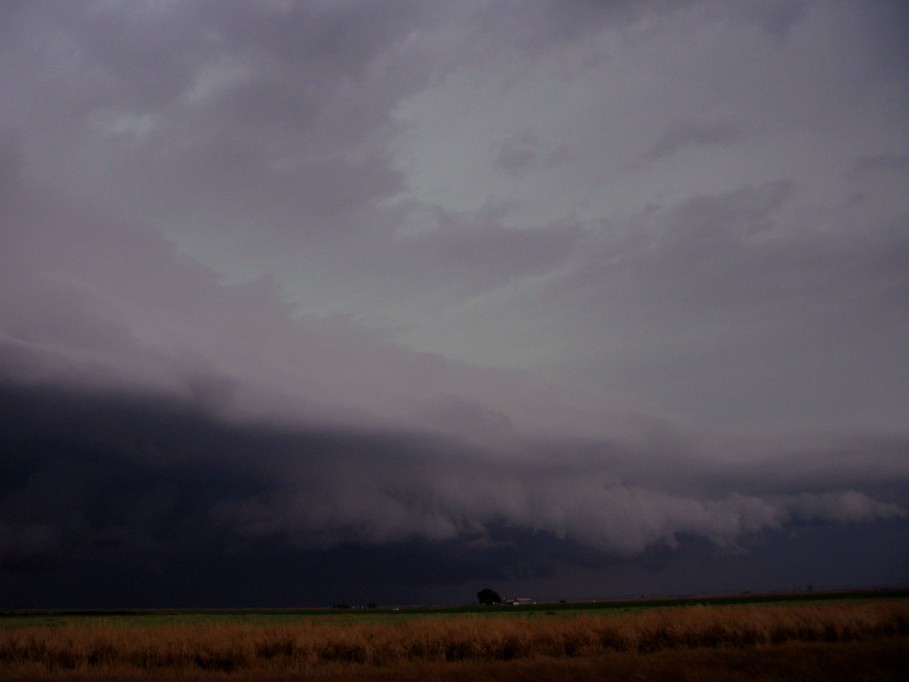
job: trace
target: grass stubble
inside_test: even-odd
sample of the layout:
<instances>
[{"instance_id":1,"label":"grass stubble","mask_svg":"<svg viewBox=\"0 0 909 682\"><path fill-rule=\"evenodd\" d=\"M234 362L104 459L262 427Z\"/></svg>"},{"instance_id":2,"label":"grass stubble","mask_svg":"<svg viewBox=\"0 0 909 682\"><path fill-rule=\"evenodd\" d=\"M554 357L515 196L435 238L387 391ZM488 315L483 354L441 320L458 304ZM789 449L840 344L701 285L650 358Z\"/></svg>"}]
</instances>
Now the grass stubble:
<instances>
[{"instance_id":1,"label":"grass stubble","mask_svg":"<svg viewBox=\"0 0 909 682\"><path fill-rule=\"evenodd\" d=\"M615 615L603 613L565 616L552 613L535 618L443 616L386 623L314 618L276 624L226 618L187 623L131 624L128 619L71 619L57 625L25 625L0 629L0 680L292 680L537 680L541 679L578 680L902 680L909 669L909 599L896 599L834 604L706 606L655 608Z\"/></svg>"}]
</instances>

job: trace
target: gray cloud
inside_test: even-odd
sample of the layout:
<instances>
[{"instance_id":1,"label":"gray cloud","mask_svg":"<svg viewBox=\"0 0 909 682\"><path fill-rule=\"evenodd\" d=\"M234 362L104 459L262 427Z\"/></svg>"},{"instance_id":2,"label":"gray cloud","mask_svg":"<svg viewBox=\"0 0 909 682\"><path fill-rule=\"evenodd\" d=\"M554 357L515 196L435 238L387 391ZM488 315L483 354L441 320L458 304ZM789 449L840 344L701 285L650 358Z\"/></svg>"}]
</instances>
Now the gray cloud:
<instances>
[{"instance_id":1,"label":"gray cloud","mask_svg":"<svg viewBox=\"0 0 909 682\"><path fill-rule=\"evenodd\" d=\"M536 161L538 157L538 142L532 134L525 133L509 139L502 144L493 161L493 165L512 174L516 174Z\"/></svg>"},{"instance_id":2,"label":"gray cloud","mask_svg":"<svg viewBox=\"0 0 909 682\"><path fill-rule=\"evenodd\" d=\"M406 485L386 479L374 487L357 478L324 482L301 499L296 490L264 506L259 500L239 502L228 518L250 534L284 531L303 539L324 537L374 543L420 538L432 540L483 537L495 523L552 534L610 553L622 555L639 553L657 544L676 546L680 535L703 537L728 550L750 535L798 521L870 522L885 519L906 519L906 511L897 504L880 502L856 491L838 491L769 499L735 493L708 499L658 490L603 483L610 477L594 473L538 478L533 472L500 474L475 468L463 477L437 468L431 479L411 481Z\"/></svg>"},{"instance_id":3,"label":"gray cloud","mask_svg":"<svg viewBox=\"0 0 909 682\"><path fill-rule=\"evenodd\" d=\"M649 161L655 161L675 153L686 147L693 146L728 145L745 137L743 131L733 124L726 122L694 123L675 127L665 132L651 147L645 155L645 159Z\"/></svg>"},{"instance_id":4,"label":"gray cloud","mask_svg":"<svg viewBox=\"0 0 909 682\"><path fill-rule=\"evenodd\" d=\"M863 156L855 160L854 168L855 172L859 174L867 172L884 171L894 171L905 170L909 165L909 155L905 154L877 154L879 155Z\"/></svg>"},{"instance_id":5,"label":"gray cloud","mask_svg":"<svg viewBox=\"0 0 909 682\"><path fill-rule=\"evenodd\" d=\"M569 325L578 366L597 365L610 382L636 377L624 386L665 400L677 390L680 401L690 404L693 389L703 399L715 394L708 419L733 417L730 400L755 400L749 408L740 403L733 409L756 417L762 409L803 415L821 408L834 420L849 420L855 410L864 412L863 419L879 417L890 427L899 428L903 409L901 368L888 364L908 326L904 310L906 245L899 228L881 225L874 238L856 238L847 225L813 233L794 229L787 214L800 189L787 181L710 196L693 197L665 207L647 209L630 224L620 224L587 241L586 248L554 277L501 303L503 324L505 307L526 311L522 324L538 331L541 344ZM561 314L580 305L590 312L583 320ZM542 329L542 321L555 318L563 326ZM732 392L714 393L714 378ZM823 395L812 393L820 385L829 386ZM652 370L652 392L644 387ZM748 392L735 391L734 386L750 385Z\"/></svg>"},{"instance_id":6,"label":"gray cloud","mask_svg":"<svg viewBox=\"0 0 909 682\"><path fill-rule=\"evenodd\" d=\"M785 37L793 24L806 20L811 4L809 0L801 0L794 2L779 1L759 3L726 3L726 10L732 19L758 25L767 35Z\"/></svg>"}]
</instances>

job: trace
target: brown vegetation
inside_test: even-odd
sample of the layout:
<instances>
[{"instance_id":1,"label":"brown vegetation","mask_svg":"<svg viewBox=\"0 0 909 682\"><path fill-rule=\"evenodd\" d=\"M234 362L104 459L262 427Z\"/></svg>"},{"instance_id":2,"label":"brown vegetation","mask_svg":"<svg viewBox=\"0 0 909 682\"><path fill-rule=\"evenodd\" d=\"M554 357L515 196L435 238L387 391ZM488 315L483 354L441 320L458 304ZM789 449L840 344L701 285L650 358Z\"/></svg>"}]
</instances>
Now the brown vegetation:
<instances>
[{"instance_id":1,"label":"brown vegetation","mask_svg":"<svg viewBox=\"0 0 909 682\"><path fill-rule=\"evenodd\" d=\"M566 617L541 612L532 618L458 616L414 619L396 623L309 620L283 624L258 624L227 619L188 624L141 625L95 619L58 625L14 627L0 630L0 679L117 679L141 677L179 679L289 679L294 674L319 679L462 679L493 676L499 679L538 679L545 669L564 679L587 679L626 670L643 679L709 679L712 665L740 671L730 679L847 679L882 679L889 679L887 665L902 671L909 662L909 599L847 604L775 606L676 607L616 615L582 615ZM805 668L827 672L824 676L789 675L784 673Z\"/></svg>"}]
</instances>

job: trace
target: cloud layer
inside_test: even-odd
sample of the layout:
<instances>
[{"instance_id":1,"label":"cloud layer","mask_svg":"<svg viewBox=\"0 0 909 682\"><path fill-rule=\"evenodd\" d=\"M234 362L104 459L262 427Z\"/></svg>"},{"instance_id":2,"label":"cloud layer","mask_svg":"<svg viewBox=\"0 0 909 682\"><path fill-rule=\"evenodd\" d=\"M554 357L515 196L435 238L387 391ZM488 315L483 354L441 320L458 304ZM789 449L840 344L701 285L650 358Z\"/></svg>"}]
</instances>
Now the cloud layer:
<instances>
[{"instance_id":1,"label":"cloud layer","mask_svg":"<svg viewBox=\"0 0 909 682\"><path fill-rule=\"evenodd\" d=\"M125 563L159 587L154 600L172 604L198 593L203 574L179 569L197 551L200 570L225 566L205 600L213 605L239 598L226 584L254 585L265 571L287 575L250 601L319 600L348 584L401 599L450 598L460 581L498 578L556 592L558 582L602 569L631 590L700 588L697 565L725 566L716 584L747 589L762 580L734 558L746 553L769 571L765 588L817 581L805 559L788 573L769 569L814 547L828 583L881 584L909 571L907 434L909 370L909 223L905 11L893 5L741 2L489 3L104 2L10 3L0 10L0 467L0 559L19 604L135 603L135 589L110 577ZM886 561L849 564L834 557L863 542L888 551ZM308 565L309 586L294 598L289 565ZM404 554L408 578L395 581L393 566ZM52 578L72 592L43 592ZM803 549L785 543L800 532Z\"/></svg>"}]
</instances>

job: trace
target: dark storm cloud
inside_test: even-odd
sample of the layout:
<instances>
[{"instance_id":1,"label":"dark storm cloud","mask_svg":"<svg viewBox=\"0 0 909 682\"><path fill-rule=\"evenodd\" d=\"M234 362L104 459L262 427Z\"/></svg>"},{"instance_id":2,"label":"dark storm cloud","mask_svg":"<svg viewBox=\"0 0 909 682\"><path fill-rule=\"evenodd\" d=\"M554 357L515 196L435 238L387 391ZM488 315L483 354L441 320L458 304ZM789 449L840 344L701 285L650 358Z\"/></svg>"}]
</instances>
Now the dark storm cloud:
<instances>
[{"instance_id":1,"label":"dark storm cloud","mask_svg":"<svg viewBox=\"0 0 909 682\"><path fill-rule=\"evenodd\" d=\"M600 563L607 557L687 545L687 538L703 537L724 551L750 551L756 534L800 525L906 519L904 508L852 490L761 496L747 492L756 485L752 471L731 469L724 483L706 496L669 475L658 486L639 461L652 455L613 443L550 442L531 458L485 448L457 439L411 433L305 430L229 424L211 417L190 402L30 387L6 383L0 395L2 463L2 570L13 585L27 580L22 573L54 579L93 568L103 574L117 564L136 568L134 579L152 581L142 595L125 590L130 605L170 603L202 585L195 571L225 563L243 585L255 584L288 561L296 562L291 582L244 597L241 588L228 589L220 599L276 600L295 590L301 600L331 599L325 592L362 584L400 594L403 572L414 571L414 590L488 577L541 577L561 562ZM80 606L81 591L98 589L83 578L63 603ZM845 480L875 489L881 482L852 475ZM154 585L157 576L174 576L174 586ZM664 464L683 471L687 466L676 457ZM330 577L326 566L340 561L340 573ZM2 595L6 604L25 602L11 593ZM582 559L585 545L602 558ZM176 567L196 565L188 576ZM889 492L905 500L906 488ZM350 558L358 545L362 563ZM826 467L835 479L836 465Z\"/></svg>"},{"instance_id":2,"label":"dark storm cloud","mask_svg":"<svg viewBox=\"0 0 909 682\"><path fill-rule=\"evenodd\" d=\"M4 4L0 12L0 543L2 605L292 604L359 599L467 599L489 578L558 595L566 580L585 595L643 591L899 581L907 565L906 362L909 249L905 192L906 62L897 10L887 5L751 2L470 3L116 2ZM595 582L600 570L622 588ZM849 547L873 554L847 561Z\"/></svg>"}]
</instances>

